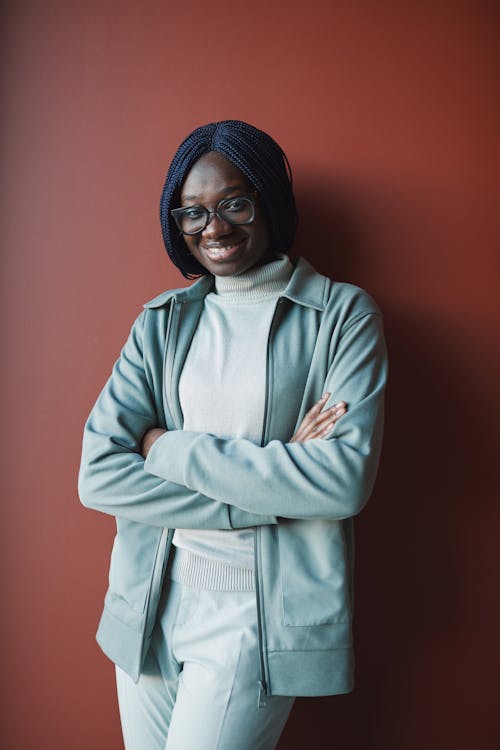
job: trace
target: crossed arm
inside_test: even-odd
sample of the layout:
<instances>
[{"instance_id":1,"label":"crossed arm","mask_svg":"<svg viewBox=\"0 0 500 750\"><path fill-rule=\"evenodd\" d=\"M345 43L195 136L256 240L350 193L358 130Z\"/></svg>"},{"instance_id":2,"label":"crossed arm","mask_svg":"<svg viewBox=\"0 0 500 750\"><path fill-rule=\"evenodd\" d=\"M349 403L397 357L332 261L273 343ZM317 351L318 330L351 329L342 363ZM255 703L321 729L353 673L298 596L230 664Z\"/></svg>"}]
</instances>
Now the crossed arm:
<instances>
[{"instance_id":1,"label":"crossed arm","mask_svg":"<svg viewBox=\"0 0 500 750\"><path fill-rule=\"evenodd\" d=\"M139 317L117 363L90 416L85 429L79 484L80 498L85 506L119 517L146 524L179 528L239 528L277 523L279 517L312 519L317 518L340 519L357 514L368 498L374 481L380 448L386 363L379 315L367 314L359 316L345 328L324 381L325 387L345 400L327 409L327 393L312 407L289 442L273 440L263 447L242 439L223 440L212 435L179 430L163 431L157 427L156 409L146 376L143 353L143 315Z\"/></svg>"},{"instance_id":2,"label":"crossed arm","mask_svg":"<svg viewBox=\"0 0 500 750\"><path fill-rule=\"evenodd\" d=\"M327 391L306 414L299 427L289 442L303 443L309 440L326 437L333 428L335 424L347 410L347 405L343 400L326 409L324 408L331 394ZM158 438L159 438L167 431L163 429L155 427L147 430L142 439L140 446L140 453L145 460L150 450Z\"/></svg>"},{"instance_id":3,"label":"crossed arm","mask_svg":"<svg viewBox=\"0 0 500 750\"><path fill-rule=\"evenodd\" d=\"M200 491L190 489L179 483L167 480L144 470L144 461L155 442L168 431L156 427L146 429L141 442L136 447L119 445L116 437L110 437L111 428L107 426L104 416L108 410L95 409L86 424L79 480L79 492L82 503L87 507L132 521L153 525L180 528L207 528L230 529L277 523L276 515L265 512L248 512L230 504L215 499ZM327 409L323 409L330 395L326 392L306 415L290 442L304 442L311 439L325 437L348 408L344 401L340 402ZM132 439L132 433L137 431L135 424L140 416L138 405L135 403L134 430L123 417L121 425L125 435ZM113 380L110 380L100 399L115 401L120 397L120 393L110 393ZM116 365L117 374L127 359L125 355ZM128 377L127 390L131 388L132 382ZM116 432L116 422L113 418L112 425Z\"/></svg>"}]
</instances>

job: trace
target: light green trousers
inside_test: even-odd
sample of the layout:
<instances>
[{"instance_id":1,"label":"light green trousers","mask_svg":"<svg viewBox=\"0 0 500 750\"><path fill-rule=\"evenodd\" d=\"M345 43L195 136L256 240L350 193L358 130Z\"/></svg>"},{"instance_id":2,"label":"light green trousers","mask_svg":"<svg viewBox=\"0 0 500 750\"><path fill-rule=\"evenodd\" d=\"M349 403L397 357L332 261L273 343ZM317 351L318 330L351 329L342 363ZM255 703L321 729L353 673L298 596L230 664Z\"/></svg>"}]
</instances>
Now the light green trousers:
<instances>
[{"instance_id":1,"label":"light green trousers","mask_svg":"<svg viewBox=\"0 0 500 750\"><path fill-rule=\"evenodd\" d=\"M117 666L117 684L121 721L126 750L272 750L276 746L293 704L294 698L279 696L267 697L264 706L258 707L258 683L260 676L256 603L255 592L197 590L168 579L151 648L138 684Z\"/></svg>"}]
</instances>

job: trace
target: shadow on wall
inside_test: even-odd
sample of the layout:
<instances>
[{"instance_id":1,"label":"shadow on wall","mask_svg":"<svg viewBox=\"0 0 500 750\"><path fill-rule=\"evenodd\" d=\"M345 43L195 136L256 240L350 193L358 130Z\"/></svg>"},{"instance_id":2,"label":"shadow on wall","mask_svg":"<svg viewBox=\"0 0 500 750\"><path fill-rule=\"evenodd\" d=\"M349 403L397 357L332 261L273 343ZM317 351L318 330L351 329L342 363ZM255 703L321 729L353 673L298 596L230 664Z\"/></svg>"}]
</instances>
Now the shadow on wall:
<instances>
[{"instance_id":1,"label":"shadow on wall","mask_svg":"<svg viewBox=\"0 0 500 750\"><path fill-rule=\"evenodd\" d=\"M360 224L359 207L355 205L355 200L345 184L336 185L329 176L309 175L301 176L300 189L295 189L299 214L299 223L296 244L297 253L308 259L318 270L331 278L346 281L356 278L360 269L363 242L359 228Z\"/></svg>"},{"instance_id":2,"label":"shadow on wall","mask_svg":"<svg viewBox=\"0 0 500 750\"><path fill-rule=\"evenodd\" d=\"M444 321L431 319L425 308L421 314L392 307L377 299L383 310L390 358L390 371L383 456L374 496L356 522L356 617L355 640L357 661L356 688L352 695L298 700L278 747L282 750L305 748L341 748L345 750L416 750L463 745L467 731L459 715L473 699L463 687L463 675L484 682L484 670L470 648L470 626L464 613L477 613L477 580L463 572L470 566L471 503L488 495L486 486L487 436L476 428L488 419L487 397L474 388L474 367L464 352L458 331L450 331ZM317 211L317 203L300 200L301 214L313 229L302 235L300 252L325 274L357 282L365 253L350 218L354 215L341 207L327 216ZM485 464L469 471L470 435L474 434L474 452ZM335 261L327 258L319 240L326 237L336 248ZM317 186L311 195L322 195Z\"/></svg>"}]
</instances>

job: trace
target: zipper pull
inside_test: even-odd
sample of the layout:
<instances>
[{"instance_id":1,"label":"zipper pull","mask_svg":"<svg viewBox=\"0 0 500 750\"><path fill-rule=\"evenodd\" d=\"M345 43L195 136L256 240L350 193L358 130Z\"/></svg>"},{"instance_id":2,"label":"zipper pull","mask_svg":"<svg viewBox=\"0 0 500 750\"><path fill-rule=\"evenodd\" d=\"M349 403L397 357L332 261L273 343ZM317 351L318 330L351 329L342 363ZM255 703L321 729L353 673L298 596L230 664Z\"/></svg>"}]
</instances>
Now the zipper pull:
<instances>
[{"instance_id":1,"label":"zipper pull","mask_svg":"<svg viewBox=\"0 0 500 750\"><path fill-rule=\"evenodd\" d=\"M258 699L257 706L258 708L262 708L266 706L267 705L266 700L266 689L265 684L261 681L259 679L258 684Z\"/></svg>"}]
</instances>

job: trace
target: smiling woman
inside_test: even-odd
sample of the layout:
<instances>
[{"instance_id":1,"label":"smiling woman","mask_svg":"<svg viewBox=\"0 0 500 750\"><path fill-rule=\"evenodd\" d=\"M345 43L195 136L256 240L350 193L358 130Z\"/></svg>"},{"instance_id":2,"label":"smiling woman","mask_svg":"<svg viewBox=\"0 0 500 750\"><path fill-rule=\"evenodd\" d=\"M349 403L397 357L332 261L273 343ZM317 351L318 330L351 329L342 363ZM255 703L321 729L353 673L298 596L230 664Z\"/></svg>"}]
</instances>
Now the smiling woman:
<instances>
[{"instance_id":1,"label":"smiling woman","mask_svg":"<svg viewBox=\"0 0 500 750\"><path fill-rule=\"evenodd\" d=\"M321 277L305 260L289 260L297 222L290 167L282 150L270 136L241 121L224 121L197 128L179 147L167 175L161 201L162 230L169 256L186 277L203 277L186 289L168 291L146 304L86 424L80 479L80 496L85 505L117 516L117 533L111 563L110 586L98 632L98 642L116 665L119 704L126 750L270 750L276 746L296 696L347 693L353 685L352 620L353 517L365 504L373 487L381 444L386 361L380 314L373 301L362 290Z\"/></svg>"},{"instance_id":2,"label":"smiling woman","mask_svg":"<svg viewBox=\"0 0 500 750\"><path fill-rule=\"evenodd\" d=\"M181 191L182 207L206 207L209 215L202 211L208 220L202 230L187 233L182 229L186 246L196 260L209 272L219 276L238 275L255 266L263 264L275 258L270 245L270 237L267 220L257 198L247 197L247 193L255 192L247 179L238 168L222 155L216 152L209 152L197 160L187 176Z\"/></svg>"},{"instance_id":3,"label":"smiling woman","mask_svg":"<svg viewBox=\"0 0 500 750\"><path fill-rule=\"evenodd\" d=\"M230 191L219 199L232 196L230 189L235 188L234 195L248 195L255 200L256 210L266 222L269 232L269 242L275 254L287 253L293 245L297 223L297 215L288 160L279 146L268 134L241 121L223 121L198 128L183 141L173 159L168 171L161 199L160 216L164 241L170 257L187 278L207 273L207 269L191 254L192 250L185 245L186 233L176 222L177 209L201 202L197 191L205 189L215 191L215 184L210 186L210 179L215 178L221 188ZM192 189L186 184L191 177L196 181Z\"/></svg>"}]
</instances>

